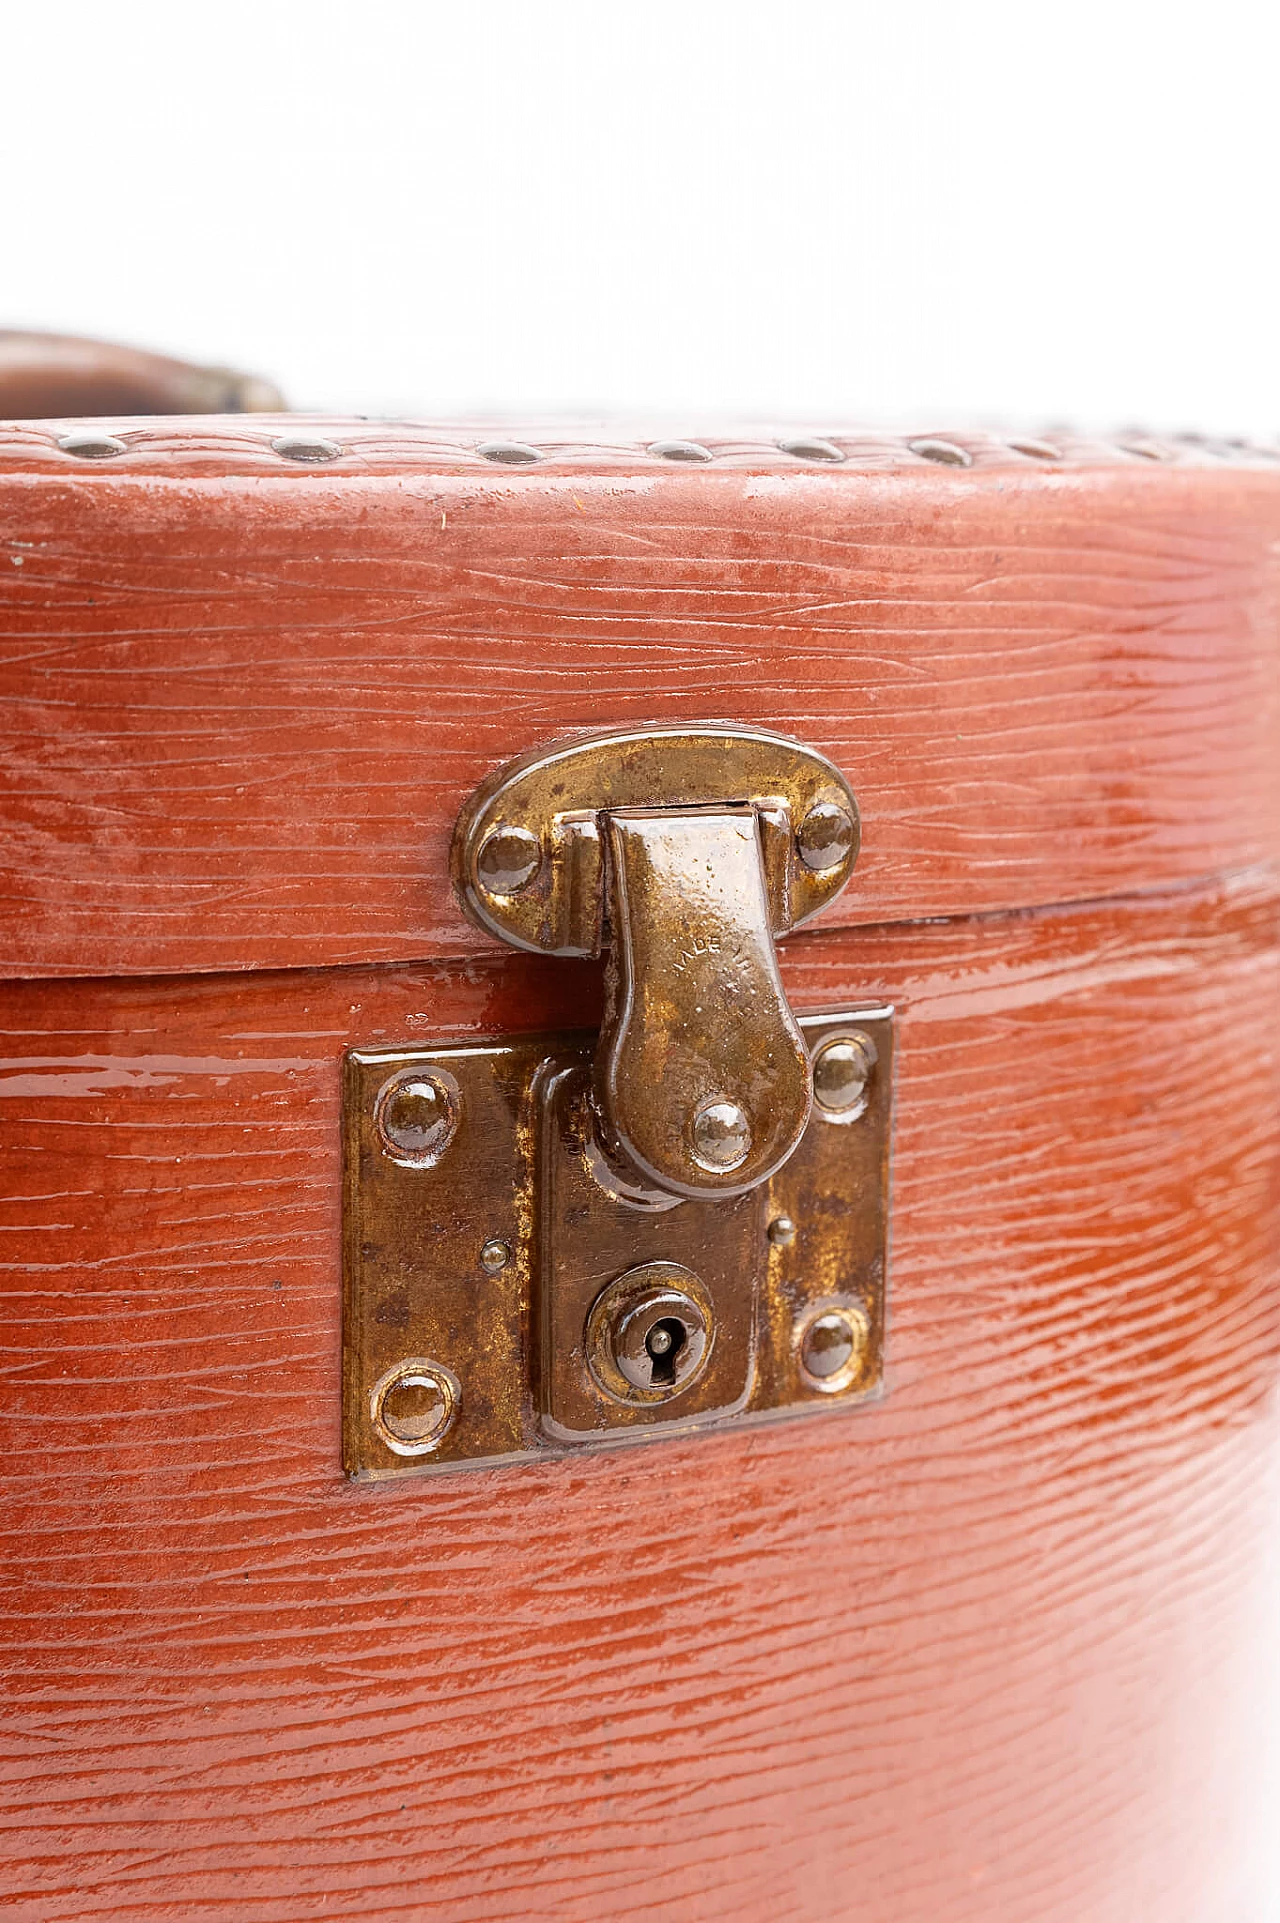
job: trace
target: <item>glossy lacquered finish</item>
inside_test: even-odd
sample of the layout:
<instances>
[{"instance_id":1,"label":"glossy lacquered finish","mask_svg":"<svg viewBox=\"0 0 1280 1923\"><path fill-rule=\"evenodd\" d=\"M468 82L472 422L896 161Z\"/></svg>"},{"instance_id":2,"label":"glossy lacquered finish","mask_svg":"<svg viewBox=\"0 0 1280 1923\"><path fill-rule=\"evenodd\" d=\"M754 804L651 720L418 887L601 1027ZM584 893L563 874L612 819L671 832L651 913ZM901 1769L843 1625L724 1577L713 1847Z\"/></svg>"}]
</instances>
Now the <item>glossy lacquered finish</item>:
<instances>
[{"instance_id":1,"label":"glossy lacquered finish","mask_svg":"<svg viewBox=\"0 0 1280 1923\"><path fill-rule=\"evenodd\" d=\"M9 1882L25 1919L247 1916L266 1923L334 1914L440 1923L496 1918L913 1923L1234 1923L1264 1915L1268 1730L1276 1724L1275 1482L1277 897L1270 877L1123 905L841 936L803 935L783 951L787 987L800 1008L877 987L902 1002L888 1395L849 1414L406 1486L345 1485L339 1464L339 1055L345 1044L583 1019L592 972L540 960L230 979L11 985L5 995L8 1267L4 1623Z\"/></svg>"},{"instance_id":2,"label":"glossy lacquered finish","mask_svg":"<svg viewBox=\"0 0 1280 1923\"><path fill-rule=\"evenodd\" d=\"M451 827L466 796L508 759L579 728L716 719L795 734L834 761L859 797L865 833L855 881L826 913L825 926L1084 899L1183 881L1278 855L1280 462L1170 447L1168 463L1085 441L1052 464L974 436L971 468L941 466L890 437L848 436L845 463L803 462L761 438L714 444L708 464L673 463L639 443L553 438L544 462L515 469L483 457L484 433L281 417L273 421L112 425L126 450L115 460L81 460L59 449L60 423L0 429L0 780L7 968L36 975L343 964L488 952L448 885ZM298 462L277 445L327 446L334 459Z\"/></svg>"},{"instance_id":3,"label":"glossy lacquered finish","mask_svg":"<svg viewBox=\"0 0 1280 1923\"><path fill-rule=\"evenodd\" d=\"M1259 1923L1275 1913L1273 1769L1280 1708L1278 1195L1280 955L1277 644L1280 477L1259 456L1074 447L1058 462L964 436L972 466L831 431L842 464L717 443L700 464L639 447L565 447L517 469L437 430L272 421L167 429L108 422L124 453L83 459L58 446L65 422L0 431L7 858L0 1106L4 1350L0 1730L5 1901L21 1923L305 1923ZM600 964L504 952L463 918L447 882L448 841L462 799L501 762L575 727L715 718L783 730L832 756L863 808L864 848L850 888L780 949L783 986L797 1012L885 1001L897 1008L892 1246L884 1398L819 1416L442 1477L359 1485L340 1470L341 1062L345 1051L590 1025L602 1013ZM331 446L331 456L280 454L285 433Z\"/></svg>"}]
</instances>

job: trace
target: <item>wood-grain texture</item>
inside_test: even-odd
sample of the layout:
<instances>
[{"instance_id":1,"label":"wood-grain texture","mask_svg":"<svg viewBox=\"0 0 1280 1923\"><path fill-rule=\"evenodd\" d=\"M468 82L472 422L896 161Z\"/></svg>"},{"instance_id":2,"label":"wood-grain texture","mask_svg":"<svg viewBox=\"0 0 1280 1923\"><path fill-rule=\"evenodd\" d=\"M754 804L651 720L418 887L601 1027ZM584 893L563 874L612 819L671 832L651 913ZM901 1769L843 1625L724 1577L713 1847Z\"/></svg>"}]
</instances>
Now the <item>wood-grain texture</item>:
<instances>
[{"instance_id":1,"label":"wood-grain texture","mask_svg":"<svg viewBox=\"0 0 1280 1923\"><path fill-rule=\"evenodd\" d=\"M68 422L0 424L0 1423L0 1914L30 1923L1262 1923L1280 1906L1272 1841L1280 1718L1280 1193L1280 467L1272 450L1167 442L1025 444L966 434L943 457L912 437L831 432L828 456L798 456L759 432L708 438L703 461L670 460L648 434L520 427L524 466L485 457L486 430L279 419L100 422L94 458L67 451ZM887 1398L871 1408L558 1461L366 1488L339 1471L340 1061L345 1048L581 1023L599 1009L595 967L499 953L461 919L445 878L453 813L482 774L570 728L676 718L749 721L798 735L838 761L863 807L864 857L834 913L784 946L784 979L801 1008L885 997L900 1008Z\"/></svg>"},{"instance_id":2,"label":"wood-grain texture","mask_svg":"<svg viewBox=\"0 0 1280 1923\"><path fill-rule=\"evenodd\" d=\"M390 1487L349 1487L338 1472L339 1058L344 1046L583 1019L597 991L593 968L514 956L469 963L123 982L10 983L3 991L4 1496L2 1890L20 1923L288 1923L337 1918L422 1923L1254 1923L1270 1915L1265 1747L1279 1721L1276 1560L1264 1554L1277 1483L1277 889L1257 870L1226 883L1087 908L797 937L786 952L787 984L801 1007L885 994L902 1008L888 1396L880 1406L756 1430Z\"/></svg>"},{"instance_id":3,"label":"wood-grain texture","mask_svg":"<svg viewBox=\"0 0 1280 1923\"><path fill-rule=\"evenodd\" d=\"M751 722L797 734L836 760L860 796L866 835L856 880L827 918L832 926L1084 899L1200 878L1280 854L1280 468L1259 456L1230 465L1187 447L1165 462L1086 443L1049 464L970 436L971 468L943 467L884 437L850 441L844 464L803 463L749 441L715 445L705 465L668 462L638 446L549 444L543 463L498 467L445 431L325 422L335 459L301 466L274 450L284 423L115 424L126 451L114 460L78 460L58 448L56 427L17 427L0 436L0 893L5 907L0 969L13 975L116 974L441 958L483 951L447 887L448 834L458 804L482 776L517 752L569 729L679 718Z\"/></svg>"}]
</instances>

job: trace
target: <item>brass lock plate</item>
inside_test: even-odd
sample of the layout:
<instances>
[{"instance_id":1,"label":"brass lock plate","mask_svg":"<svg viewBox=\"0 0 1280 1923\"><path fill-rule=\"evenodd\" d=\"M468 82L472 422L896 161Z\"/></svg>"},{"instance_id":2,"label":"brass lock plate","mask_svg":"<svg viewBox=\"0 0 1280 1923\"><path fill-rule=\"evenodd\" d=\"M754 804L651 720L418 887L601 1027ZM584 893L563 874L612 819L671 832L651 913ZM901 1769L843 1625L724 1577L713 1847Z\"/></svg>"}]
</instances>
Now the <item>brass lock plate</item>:
<instances>
[{"instance_id":1,"label":"brass lock plate","mask_svg":"<svg viewBox=\"0 0 1280 1923\"><path fill-rule=\"evenodd\" d=\"M589 1087L596 1036L578 1033L431 1047L355 1049L346 1056L344 1094L345 1177L344 1464L349 1475L378 1478L506 1461L862 1402L882 1387L893 1042L893 1010L879 1005L797 1018L814 1068L815 1103L797 1149L768 1181L742 1194L684 1199L642 1188L604 1158L591 1123Z\"/></svg>"}]
</instances>

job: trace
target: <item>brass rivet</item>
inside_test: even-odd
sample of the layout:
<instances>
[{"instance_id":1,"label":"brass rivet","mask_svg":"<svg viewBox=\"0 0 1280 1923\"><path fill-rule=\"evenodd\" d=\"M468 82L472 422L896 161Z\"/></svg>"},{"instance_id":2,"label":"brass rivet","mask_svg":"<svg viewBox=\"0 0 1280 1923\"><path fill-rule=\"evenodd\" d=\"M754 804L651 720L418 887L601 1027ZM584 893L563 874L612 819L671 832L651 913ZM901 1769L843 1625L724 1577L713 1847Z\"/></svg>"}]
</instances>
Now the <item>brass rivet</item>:
<instances>
[{"instance_id":1,"label":"brass rivet","mask_svg":"<svg viewBox=\"0 0 1280 1923\"><path fill-rule=\"evenodd\" d=\"M828 440L816 437L783 440L778 443L780 450L801 461L841 462L846 458L841 449Z\"/></svg>"},{"instance_id":2,"label":"brass rivet","mask_svg":"<svg viewBox=\"0 0 1280 1923\"><path fill-rule=\"evenodd\" d=\"M719 1172L728 1172L740 1167L747 1157L751 1146L751 1129L745 1112L737 1103L724 1100L705 1102L693 1117L692 1132L695 1159L705 1168Z\"/></svg>"},{"instance_id":3,"label":"brass rivet","mask_svg":"<svg viewBox=\"0 0 1280 1923\"><path fill-rule=\"evenodd\" d=\"M972 457L967 450L952 442L935 438L921 438L908 442L910 451L923 458L937 463L966 468L972 464Z\"/></svg>"},{"instance_id":4,"label":"brass rivet","mask_svg":"<svg viewBox=\"0 0 1280 1923\"><path fill-rule=\"evenodd\" d=\"M713 458L711 451L701 444L691 441L674 439L652 443L648 451L652 456L670 461L685 462L710 462Z\"/></svg>"},{"instance_id":5,"label":"brass rivet","mask_svg":"<svg viewBox=\"0 0 1280 1923\"><path fill-rule=\"evenodd\" d=\"M851 1385L861 1373L870 1335L869 1323L863 1310L844 1307L817 1313L802 1328L799 1345L801 1366L811 1385L827 1393L836 1392Z\"/></svg>"},{"instance_id":6,"label":"brass rivet","mask_svg":"<svg viewBox=\"0 0 1280 1923\"><path fill-rule=\"evenodd\" d=\"M275 438L271 444L273 451L284 458L304 464L321 464L339 458L343 452L342 446L323 438L293 435Z\"/></svg>"},{"instance_id":7,"label":"brass rivet","mask_svg":"<svg viewBox=\"0 0 1280 1923\"><path fill-rule=\"evenodd\" d=\"M515 465L533 464L541 461L543 457L538 449L527 444L511 441L490 441L479 445L475 451L485 459L498 464Z\"/></svg>"},{"instance_id":8,"label":"brass rivet","mask_svg":"<svg viewBox=\"0 0 1280 1923\"><path fill-rule=\"evenodd\" d=\"M820 802L811 808L801 822L796 837L797 848L804 865L814 873L828 873L848 864L857 850L858 834L856 825L848 810L834 803Z\"/></svg>"},{"instance_id":9,"label":"brass rivet","mask_svg":"<svg viewBox=\"0 0 1280 1923\"><path fill-rule=\"evenodd\" d=\"M416 1361L402 1366L377 1386L373 1399L373 1419L388 1446L399 1455L424 1455L436 1449L455 1420L460 1402L460 1388L452 1372L431 1361Z\"/></svg>"},{"instance_id":10,"label":"brass rivet","mask_svg":"<svg viewBox=\"0 0 1280 1923\"><path fill-rule=\"evenodd\" d=\"M104 459L116 457L127 452L127 444L118 438L100 431L82 430L69 433L60 437L56 445L63 451L83 459Z\"/></svg>"},{"instance_id":11,"label":"brass rivet","mask_svg":"<svg viewBox=\"0 0 1280 1923\"><path fill-rule=\"evenodd\" d=\"M512 1254L510 1247L505 1241L495 1238L485 1242L481 1252L481 1263L486 1272L497 1275L511 1262Z\"/></svg>"},{"instance_id":12,"label":"brass rivet","mask_svg":"<svg viewBox=\"0 0 1280 1923\"><path fill-rule=\"evenodd\" d=\"M851 1036L833 1038L823 1043L814 1059L813 1076L815 1100L830 1118L849 1122L864 1114L869 1102L871 1080L876 1060L876 1051L869 1037L860 1032Z\"/></svg>"},{"instance_id":13,"label":"brass rivet","mask_svg":"<svg viewBox=\"0 0 1280 1923\"><path fill-rule=\"evenodd\" d=\"M457 1085L451 1076L408 1069L393 1077L381 1089L375 1107L375 1123L386 1153L403 1167L426 1168L438 1162L454 1136L458 1121Z\"/></svg>"},{"instance_id":14,"label":"brass rivet","mask_svg":"<svg viewBox=\"0 0 1280 1923\"><path fill-rule=\"evenodd\" d=\"M797 1232L795 1223L789 1216L779 1215L769 1225L767 1233L769 1240L773 1245L783 1247L788 1246L795 1240Z\"/></svg>"},{"instance_id":15,"label":"brass rivet","mask_svg":"<svg viewBox=\"0 0 1280 1923\"><path fill-rule=\"evenodd\" d=\"M478 879L486 892L493 895L508 896L519 893L531 883L539 871L542 860L540 839L529 830L518 826L499 825L490 830L480 848L477 858Z\"/></svg>"}]
</instances>

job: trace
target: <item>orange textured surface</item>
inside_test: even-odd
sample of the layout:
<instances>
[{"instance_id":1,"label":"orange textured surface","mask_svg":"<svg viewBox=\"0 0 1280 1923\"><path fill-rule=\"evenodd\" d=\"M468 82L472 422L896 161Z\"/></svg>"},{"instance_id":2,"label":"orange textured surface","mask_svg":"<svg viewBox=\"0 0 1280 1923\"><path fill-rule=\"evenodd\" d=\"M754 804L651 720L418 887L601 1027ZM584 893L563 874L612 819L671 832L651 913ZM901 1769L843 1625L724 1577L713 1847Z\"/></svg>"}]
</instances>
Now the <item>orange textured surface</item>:
<instances>
[{"instance_id":1,"label":"orange textured surface","mask_svg":"<svg viewBox=\"0 0 1280 1923\"><path fill-rule=\"evenodd\" d=\"M1190 879L1280 855L1280 649L1280 466L1185 455L1167 465L1090 443L1050 466L976 439L971 469L942 468L885 439L853 442L844 465L787 463L775 448L729 443L705 466L663 462L638 447L575 447L528 468L496 467L440 430L322 422L346 452L332 463L301 467L271 451L280 422L119 426L129 451L113 461L76 461L41 426L0 432L0 891L9 907L0 970L35 975L364 963L484 952L447 886L447 843L457 807L483 775L515 754L569 729L680 718L742 720L796 734L832 757L854 784L866 825L858 874L826 925L1084 899Z\"/></svg>"},{"instance_id":2,"label":"orange textured surface","mask_svg":"<svg viewBox=\"0 0 1280 1923\"><path fill-rule=\"evenodd\" d=\"M0 1354L0 1674L0 1915L42 1923L1264 1923L1280 1911L1273 1837L1280 1702L1280 1067L1280 466L1262 450L1063 442L1059 458L965 435L970 467L939 467L898 436L834 434L840 463L789 461L757 435L709 441L704 464L664 462L645 441L519 429L546 457L519 469L486 462L470 429L254 419L101 425L126 451L94 461L58 449L65 422L0 426ZM356 1488L339 1473L340 1061L344 1048L581 1023L599 1006L594 967L499 953L461 919L444 876L453 811L480 776L529 745L574 727L681 718L751 721L800 736L839 762L863 806L864 859L835 911L783 947L783 976L801 1009L885 997L900 1009L887 1398L869 1409L498 1470ZM334 457L309 466L272 448L283 435L331 435Z\"/></svg>"},{"instance_id":3,"label":"orange textured surface","mask_svg":"<svg viewBox=\"0 0 1280 1923\"><path fill-rule=\"evenodd\" d=\"M716 1923L1244 1923L1267 1915L1260 1761L1277 1709L1274 1566L1264 1556L1276 1478L1276 890L1257 874L1225 887L1056 913L795 938L785 968L798 1006L889 994L902 1012L888 1399L870 1410L521 1468L373 1488L345 1486L338 1471L338 1059L344 1045L581 1018L591 969L534 961L124 983L12 984L4 991L7 1291L3 1621L6 1884L22 1920L223 1918Z\"/></svg>"}]
</instances>

